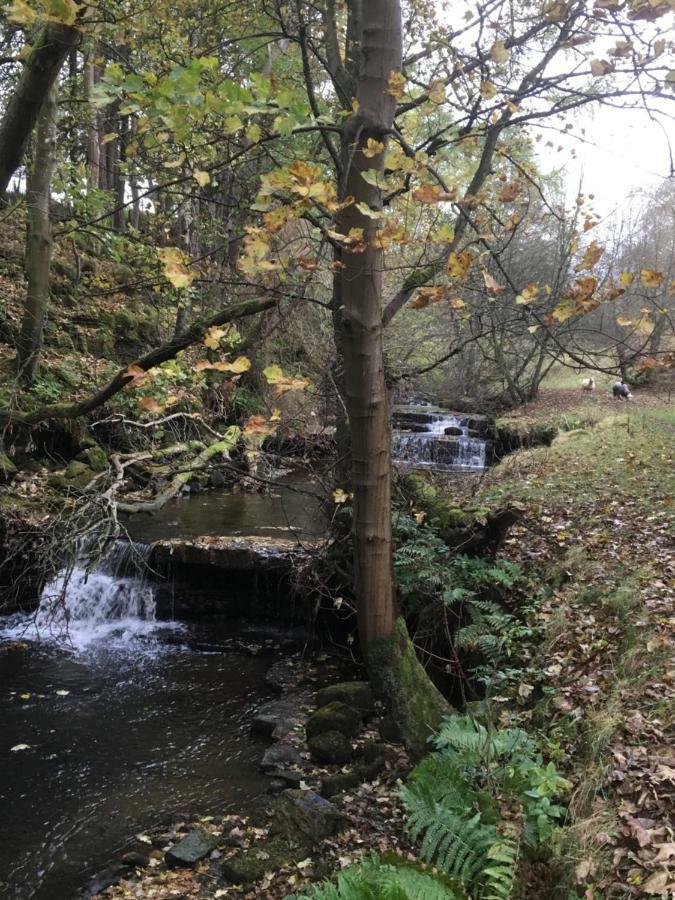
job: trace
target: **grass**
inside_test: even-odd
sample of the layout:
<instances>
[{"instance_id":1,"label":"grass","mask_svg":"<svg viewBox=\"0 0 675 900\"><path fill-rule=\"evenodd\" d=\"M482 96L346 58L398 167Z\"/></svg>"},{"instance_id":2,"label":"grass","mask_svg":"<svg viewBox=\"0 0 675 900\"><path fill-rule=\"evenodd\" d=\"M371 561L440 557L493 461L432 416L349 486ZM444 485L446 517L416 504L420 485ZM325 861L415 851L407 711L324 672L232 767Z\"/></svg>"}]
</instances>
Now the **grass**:
<instances>
[{"instance_id":1,"label":"grass","mask_svg":"<svg viewBox=\"0 0 675 900\"><path fill-rule=\"evenodd\" d=\"M537 646L522 648L542 674L543 697L532 710L519 712L515 703L507 712L528 726L542 729L552 745L558 744L567 758L566 775L573 783L568 819L551 846L547 886L540 896L564 900L582 896L603 897L609 886L623 884L638 887L658 870L657 851L647 846L634 853L635 843L620 811L628 807L637 818L653 820L659 828L665 824L669 800L665 788L655 788L655 760L666 743L664 724L672 713L672 638L670 628L673 594L668 572L672 570L671 540L675 505L675 412L658 393L637 394L635 404L620 405L607 398L573 392L561 377L548 386L539 402L508 417L512 422L556 423L560 433L550 446L513 453L485 476L473 500L489 506L518 500L527 510L525 523L513 530L504 551L526 568L535 585L547 585L547 597L536 612L543 635Z\"/></svg>"}]
</instances>

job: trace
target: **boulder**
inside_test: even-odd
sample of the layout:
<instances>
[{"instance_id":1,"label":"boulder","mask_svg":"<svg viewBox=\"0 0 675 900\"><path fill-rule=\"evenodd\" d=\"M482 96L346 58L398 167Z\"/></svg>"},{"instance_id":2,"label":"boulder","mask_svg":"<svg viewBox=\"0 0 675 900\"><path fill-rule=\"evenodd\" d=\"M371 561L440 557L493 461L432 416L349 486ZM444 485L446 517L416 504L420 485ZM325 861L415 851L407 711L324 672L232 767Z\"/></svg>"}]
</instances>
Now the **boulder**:
<instances>
[{"instance_id":1,"label":"boulder","mask_svg":"<svg viewBox=\"0 0 675 900\"><path fill-rule=\"evenodd\" d=\"M79 453L76 460L81 462L95 472L102 472L107 470L109 466L107 454L100 445L96 445L88 447Z\"/></svg>"},{"instance_id":2,"label":"boulder","mask_svg":"<svg viewBox=\"0 0 675 900\"><path fill-rule=\"evenodd\" d=\"M207 856L215 847L218 842L218 838L206 832L202 829L198 828L191 831L178 843L165 853L166 864L170 867L183 867L194 868L198 862Z\"/></svg>"},{"instance_id":3,"label":"boulder","mask_svg":"<svg viewBox=\"0 0 675 900\"><path fill-rule=\"evenodd\" d=\"M91 468L81 461L72 460L69 464L65 471L65 481L68 488L84 489L92 480L96 474Z\"/></svg>"},{"instance_id":4,"label":"boulder","mask_svg":"<svg viewBox=\"0 0 675 900\"><path fill-rule=\"evenodd\" d=\"M266 750L261 762L260 767L262 771L273 771L277 769L284 770L291 766L296 766L301 764L302 760L300 754L296 748L290 744L286 743L277 743Z\"/></svg>"},{"instance_id":5,"label":"boulder","mask_svg":"<svg viewBox=\"0 0 675 900\"><path fill-rule=\"evenodd\" d=\"M362 716L366 717L374 714L374 698L370 684L365 681L354 681L350 682L342 682L330 685L318 691L316 697L318 709L324 707L336 701L340 702L360 711Z\"/></svg>"},{"instance_id":6,"label":"boulder","mask_svg":"<svg viewBox=\"0 0 675 900\"><path fill-rule=\"evenodd\" d=\"M340 701L333 701L322 707L312 714L306 723L305 728L308 739L327 731L339 732L349 738L354 737L360 730L362 721L361 714L358 710Z\"/></svg>"},{"instance_id":7,"label":"boulder","mask_svg":"<svg viewBox=\"0 0 675 900\"><path fill-rule=\"evenodd\" d=\"M464 432L462 428L458 426L449 426L445 428L444 432L446 436L462 436Z\"/></svg>"},{"instance_id":8,"label":"boulder","mask_svg":"<svg viewBox=\"0 0 675 900\"><path fill-rule=\"evenodd\" d=\"M301 722L302 718L296 702L292 699L279 699L267 703L260 707L255 714L251 726L253 733L266 737L272 737L280 739L290 732Z\"/></svg>"},{"instance_id":9,"label":"boulder","mask_svg":"<svg viewBox=\"0 0 675 900\"><path fill-rule=\"evenodd\" d=\"M272 823L269 834L280 835L290 840L303 842L315 845L336 834L346 825L346 816L327 800L312 790L294 790L290 789L283 792L275 801Z\"/></svg>"},{"instance_id":10,"label":"boulder","mask_svg":"<svg viewBox=\"0 0 675 900\"><path fill-rule=\"evenodd\" d=\"M315 735L308 739L308 748L316 760L323 764L342 765L350 760L353 754L353 749L349 739L342 732L328 731Z\"/></svg>"}]
</instances>

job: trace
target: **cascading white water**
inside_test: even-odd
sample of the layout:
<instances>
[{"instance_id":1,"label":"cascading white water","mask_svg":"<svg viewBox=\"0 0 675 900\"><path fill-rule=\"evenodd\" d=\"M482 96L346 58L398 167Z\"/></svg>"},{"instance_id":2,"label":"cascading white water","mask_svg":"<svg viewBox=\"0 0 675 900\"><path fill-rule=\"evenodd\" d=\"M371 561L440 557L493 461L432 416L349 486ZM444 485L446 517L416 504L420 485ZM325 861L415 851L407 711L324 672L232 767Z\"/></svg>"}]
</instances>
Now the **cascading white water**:
<instances>
[{"instance_id":1,"label":"cascading white water","mask_svg":"<svg viewBox=\"0 0 675 900\"><path fill-rule=\"evenodd\" d=\"M146 545L117 542L99 569L90 572L76 565L72 570L63 571L43 589L38 610L30 619L14 623L2 633L6 636L65 644L78 651L97 645L102 646L124 646L161 628L173 627L175 623L161 623L157 621L153 586L146 580L147 561L151 548Z\"/></svg>"},{"instance_id":2,"label":"cascading white water","mask_svg":"<svg viewBox=\"0 0 675 900\"><path fill-rule=\"evenodd\" d=\"M448 466L477 470L485 469L486 460L486 441L470 436L467 420L454 415L439 413L425 414L425 420L421 427L425 430L413 432L393 431L392 454L395 461L403 462L423 467Z\"/></svg>"}]
</instances>

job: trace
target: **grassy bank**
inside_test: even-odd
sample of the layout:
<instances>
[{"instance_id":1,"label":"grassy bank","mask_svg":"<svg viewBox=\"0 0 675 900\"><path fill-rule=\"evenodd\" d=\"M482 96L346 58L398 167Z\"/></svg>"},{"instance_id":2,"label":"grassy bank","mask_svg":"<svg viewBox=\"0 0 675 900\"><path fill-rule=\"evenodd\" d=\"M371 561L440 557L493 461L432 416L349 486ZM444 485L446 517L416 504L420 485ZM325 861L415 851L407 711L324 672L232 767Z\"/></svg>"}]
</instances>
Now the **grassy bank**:
<instances>
[{"instance_id":1,"label":"grassy bank","mask_svg":"<svg viewBox=\"0 0 675 900\"><path fill-rule=\"evenodd\" d=\"M508 458L488 475L478 494L483 503L519 501L526 507L526 518L506 542L505 554L523 565L535 584L547 589L534 608L532 623L537 640L513 654L522 668L521 689L511 698L494 699L501 718L544 734L573 785L566 824L556 833L549 865L529 872L529 896L558 898L660 896L673 889L672 803L675 756L666 736L672 724L672 608L675 568L672 552L673 496L675 492L675 414L657 396L602 417L608 401L589 396L565 406L566 390L545 392L541 403L517 415L540 421L555 415L564 428L566 414L575 418L574 426L560 434L549 447L523 451Z\"/></svg>"}]
</instances>

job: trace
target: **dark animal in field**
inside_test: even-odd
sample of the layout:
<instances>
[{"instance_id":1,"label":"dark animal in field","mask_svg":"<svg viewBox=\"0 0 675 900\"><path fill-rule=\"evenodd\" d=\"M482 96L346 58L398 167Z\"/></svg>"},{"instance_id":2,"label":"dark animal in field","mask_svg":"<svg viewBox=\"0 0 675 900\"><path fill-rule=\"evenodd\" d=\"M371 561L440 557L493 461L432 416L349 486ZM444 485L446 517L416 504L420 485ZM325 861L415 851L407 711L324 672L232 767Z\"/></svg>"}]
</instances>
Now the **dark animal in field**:
<instances>
[{"instance_id":1,"label":"dark animal in field","mask_svg":"<svg viewBox=\"0 0 675 900\"><path fill-rule=\"evenodd\" d=\"M630 400L633 396L627 384L623 380L613 383L612 389L613 397L622 400Z\"/></svg>"}]
</instances>

